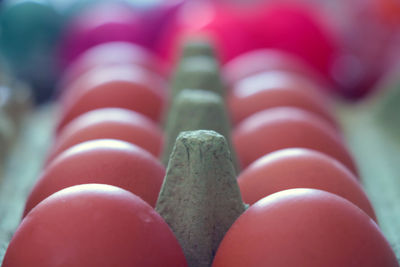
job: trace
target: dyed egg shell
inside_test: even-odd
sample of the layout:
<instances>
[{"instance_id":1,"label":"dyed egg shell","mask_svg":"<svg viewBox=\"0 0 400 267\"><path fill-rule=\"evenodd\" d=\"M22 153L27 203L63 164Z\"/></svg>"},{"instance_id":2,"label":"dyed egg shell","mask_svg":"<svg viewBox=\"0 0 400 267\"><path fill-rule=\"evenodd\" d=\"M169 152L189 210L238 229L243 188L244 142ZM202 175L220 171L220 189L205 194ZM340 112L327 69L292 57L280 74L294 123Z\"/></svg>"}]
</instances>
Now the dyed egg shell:
<instances>
[{"instance_id":1,"label":"dyed egg shell","mask_svg":"<svg viewBox=\"0 0 400 267\"><path fill-rule=\"evenodd\" d=\"M358 207L341 197L324 191L313 189L292 189L279 192L262 199L251 206L237 219L228 231L220 245L213 262L213 267L226 266L234 267L245 266L271 266L278 267L297 266L318 267L322 266L331 267L341 266L392 267L399 266L395 255L390 245L374 221Z\"/></svg>"},{"instance_id":2,"label":"dyed egg shell","mask_svg":"<svg viewBox=\"0 0 400 267\"><path fill-rule=\"evenodd\" d=\"M337 128L337 124L329 108L331 104L326 96L322 93L317 84L301 76L291 73L276 71L270 71L257 74L250 76L239 81L229 90L227 101L230 113L234 124L238 124L246 118L257 112L270 108L282 106L287 106L300 108L311 112L322 117L333 126Z\"/></svg>"},{"instance_id":3,"label":"dyed egg shell","mask_svg":"<svg viewBox=\"0 0 400 267\"><path fill-rule=\"evenodd\" d=\"M332 193L336 194L350 201L359 207L373 219L377 220L373 208L355 175L348 170L345 166L333 158L325 154L313 150L297 148L290 148L272 152L257 160L242 172L238 178L238 182L244 203L253 204L263 198L274 193L288 189L295 188L311 188L323 190Z\"/></svg>"},{"instance_id":4,"label":"dyed egg shell","mask_svg":"<svg viewBox=\"0 0 400 267\"><path fill-rule=\"evenodd\" d=\"M358 172L355 163L345 145L341 137L332 126L319 117L309 112L297 108L281 107L279 108L273 108L259 112L247 118L234 129L233 134L233 142L240 161L244 168L257 159L267 154L280 149L295 147L313 149L327 154L337 159L357 175Z\"/></svg>"},{"instance_id":5,"label":"dyed egg shell","mask_svg":"<svg viewBox=\"0 0 400 267\"><path fill-rule=\"evenodd\" d=\"M73 119L86 112L96 109L110 107L115 107L129 109L143 114L156 122L160 121L167 99L166 81L154 73L145 70L137 66L129 65L120 65L118 66L106 66L102 68L97 68L83 76L68 87L61 97L61 119L58 125L58 132Z\"/></svg>"},{"instance_id":6,"label":"dyed egg shell","mask_svg":"<svg viewBox=\"0 0 400 267\"><path fill-rule=\"evenodd\" d=\"M107 184L117 186L127 190L137 195L154 207L165 175L165 169L156 158L144 150L132 144L123 141L108 139L100 139L82 143L73 147L61 154L55 159L44 169L29 195L27 201L24 214L25 215L41 201L52 194L64 188L75 185L93 183Z\"/></svg>"},{"instance_id":7,"label":"dyed egg shell","mask_svg":"<svg viewBox=\"0 0 400 267\"><path fill-rule=\"evenodd\" d=\"M171 230L158 213L149 205L140 198L130 192L113 186L100 184L86 184L67 188L56 193L45 199L28 214L21 223L15 233L6 252L2 266L7 267L25 266L38 267L71 266L79 267L96 266L100 267L119 266L187 266L182 250Z\"/></svg>"},{"instance_id":8,"label":"dyed egg shell","mask_svg":"<svg viewBox=\"0 0 400 267\"><path fill-rule=\"evenodd\" d=\"M156 157L159 157L163 142L163 134L158 126L152 121L139 113L130 110L115 108L106 108L102 109L97 109L83 114L72 121L60 132L54 143L48 158L47 162L49 162L62 152L72 146L82 142L97 139L115 139L125 141L136 145L148 151Z\"/></svg>"}]
</instances>

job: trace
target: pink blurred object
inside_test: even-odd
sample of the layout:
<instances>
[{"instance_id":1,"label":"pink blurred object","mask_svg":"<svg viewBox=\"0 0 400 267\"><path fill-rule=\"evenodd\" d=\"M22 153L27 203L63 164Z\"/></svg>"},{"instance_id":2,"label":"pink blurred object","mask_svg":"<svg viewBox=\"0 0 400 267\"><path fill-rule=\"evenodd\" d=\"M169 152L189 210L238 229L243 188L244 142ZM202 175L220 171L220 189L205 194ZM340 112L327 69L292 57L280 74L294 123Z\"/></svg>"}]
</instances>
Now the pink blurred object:
<instances>
[{"instance_id":1,"label":"pink blurred object","mask_svg":"<svg viewBox=\"0 0 400 267\"><path fill-rule=\"evenodd\" d=\"M94 4L82 10L67 24L61 48L61 64L65 67L78 57L80 54L89 48L104 43L118 41L129 42L137 44L153 50L155 45L164 26L175 14L184 0L171 0L169 1L160 1L160 3L147 8L140 8L140 6L131 5L127 2L119 1L105 1Z\"/></svg>"},{"instance_id":2,"label":"pink blurred object","mask_svg":"<svg viewBox=\"0 0 400 267\"><path fill-rule=\"evenodd\" d=\"M393 23L397 13L391 8L387 8L388 3L393 7L394 0L342 0L332 1L310 0L267 0L257 7L259 15L264 16L265 22L258 25L268 25L267 29L277 30L273 27L276 23L271 18L267 20L266 13L262 12L262 7L269 9L285 5L305 11L309 18L309 22L314 21L325 38L315 39L319 34L311 36L313 28L309 26L307 31L312 38L298 47L292 47L286 43L278 43L279 47L299 55L303 53L307 57L303 57L309 64L330 80L336 92L348 98L357 99L367 94L371 91L382 76L390 67L390 47L394 39L394 32L400 28ZM259 34L267 37L266 41L277 42L280 33L294 32L288 27L285 31L285 22L290 20L277 17L281 24L282 28L275 32L275 38L263 28ZM299 35L301 29L307 29L300 27L300 23L292 23L292 27L297 28ZM333 51L329 47L329 39L333 42ZM306 40L306 36L299 36L300 40ZM295 41L297 37L293 40L297 45L303 42ZM381 7L386 6L386 10ZM254 20L250 15L250 20Z\"/></svg>"},{"instance_id":3,"label":"pink blurred object","mask_svg":"<svg viewBox=\"0 0 400 267\"><path fill-rule=\"evenodd\" d=\"M239 123L254 114L261 111L272 108L285 106L298 108L309 111L322 118L336 129L340 129L332 113L330 99L324 94L319 85L307 76L303 76L296 73L292 73L283 71L268 71L252 75L235 83L229 91L226 98L227 107L229 109L233 126L239 125Z\"/></svg>"},{"instance_id":4,"label":"pink blurred object","mask_svg":"<svg viewBox=\"0 0 400 267\"><path fill-rule=\"evenodd\" d=\"M78 58L69 65L64 73L60 86L61 90L89 71L95 68L107 66L113 66L129 64L138 65L148 70L156 73L164 77L167 77L167 66L149 50L145 48L135 44L127 42L106 42L108 43L103 43L90 48L82 53Z\"/></svg>"},{"instance_id":5,"label":"pink blurred object","mask_svg":"<svg viewBox=\"0 0 400 267\"><path fill-rule=\"evenodd\" d=\"M223 70L223 74L225 81L229 87L243 79L262 72L279 71L296 74L299 75L304 76L318 83L322 87L327 87L328 83L325 78L308 64L305 60L298 56L276 49L266 48L268 49L259 49L244 53L236 57L225 64Z\"/></svg>"},{"instance_id":6,"label":"pink blurred object","mask_svg":"<svg viewBox=\"0 0 400 267\"><path fill-rule=\"evenodd\" d=\"M102 43L116 41L123 41L137 43L145 46L149 44L149 35L153 34L142 30L139 13L125 4L118 2L104 2L99 4L90 6L91 8L86 9L77 15L66 28L62 46L61 49L62 65L66 66L79 56L83 52L89 48Z\"/></svg>"}]
</instances>

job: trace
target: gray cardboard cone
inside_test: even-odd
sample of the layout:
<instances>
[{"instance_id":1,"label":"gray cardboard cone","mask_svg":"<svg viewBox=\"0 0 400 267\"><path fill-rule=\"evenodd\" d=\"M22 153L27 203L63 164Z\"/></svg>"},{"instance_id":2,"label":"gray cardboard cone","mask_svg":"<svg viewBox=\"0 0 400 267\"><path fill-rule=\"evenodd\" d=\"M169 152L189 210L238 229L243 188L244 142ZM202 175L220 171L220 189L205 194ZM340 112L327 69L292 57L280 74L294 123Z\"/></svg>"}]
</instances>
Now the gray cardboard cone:
<instances>
[{"instance_id":1,"label":"gray cardboard cone","mask_svg":"<svg viewBox=\"0 0 400 267\"><path fill-rule=\"evenodd\" d=\"M183 132L177 138L168 166L165 179L155 208L171 228L182 247L189 266L194 267L211 266L212 260L221 241L227 231L236 219L244 212L245 208L235 176L235 172L226 140L223 136L213 131L200 130Z\"/></svg>"},{"instance_id":2,"label":"gray cardboard cone","mask_svg":"<svg viewBox=\"0 0 400 267\"><path fill-rule=\"evenodd\" d=\"M165 129L165 139L164 148L162 156L162 160L165 165L167 164L176 139L180 132L184 131L201 130L212 130L221 134L226 138L230 148L235 168L239 169L238 161L232 145L230 135L231 131L230 127L229 118L222 98L218 95L212 92L201 90L185 89L177 96L170 109L168 116L168 122Z\"/></svg>"},{"instance_id":3,"label":"gray cardboard cone","mask_svg":"<svg viewBox=\"0 0 400 267\"><path fill-rule=\"evenodd\" d=\"M183 44L182 47L181 52L182 50L181 58L183 58L195 56L205 56L215 58L216 56L213 45L212 46L211 41L206 38L196 37L191 37L190 39L186 39Z\"/></svg>"},{"instance_id":4,"label":"gray cardboard cone","mask_svg":"<svg viewBox=\"0 0 400 267\"><path fill-rule=\"evenodd\" d=\"M187 88L202 89L214 92L224 97L224 89L223 84L221 79L219 67L217 62L214 58L210 57L202 56L193 56L191 57L186 57L182 59L179 65L172 81L171 92L171 98L174 102L174 97L178 94L183 90Z\"/></svg>"}]
</instances>

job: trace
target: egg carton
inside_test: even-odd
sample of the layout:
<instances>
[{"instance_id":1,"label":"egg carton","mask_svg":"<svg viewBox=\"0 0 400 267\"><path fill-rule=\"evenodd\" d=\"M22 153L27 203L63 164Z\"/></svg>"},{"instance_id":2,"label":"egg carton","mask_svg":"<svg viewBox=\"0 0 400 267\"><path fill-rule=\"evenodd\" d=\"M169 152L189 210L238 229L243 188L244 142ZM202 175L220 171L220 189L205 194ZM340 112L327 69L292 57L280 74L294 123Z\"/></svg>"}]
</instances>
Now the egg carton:
<instances>
[{"instance_id":1,"label":"egg carton","mask_svg":"<svg viewBox=\"0 0 400 267\"><path fill-rule=\"evenodd\" d=\"M207 85L201 84L210 81L203 78L189 87L177 84L172 85L173 92L176 96L171 104L171 109L166 119L165 130L168 137L162 161L168 166L166 179L160 194L156 209L173 229L179 241L189 234L195 239L196 249L188 239L182 244L190 266L205 266L209 265L221 239L234 221L247 207L242 201L236 181L236 171L240 169L230 144L230 128L224 108L223 92L218 81ZM399 260L400 258L400 236L397 230L400 207L397 203L400 195L400 190L396 176L399 168L397 162L400 155L400 144L396 135L391 132L380 122L379 99L374 102L355 104L337 103L336 113L339 123L358 164L363 184L374 206L380 227L392 246ZM35 112L28 114L23 126L24 130L7 161L0 187L0 258L2 259L8 243L20 221L26 198L42 167L55 124L57 105L51 104L38 108ZM195 217L188 210L212 216L216 212L203 207L210 207L204 200L219 203L221 216L207 221L211 226L221 225L221 229L199 228L196 221L191 221ZM186 191L180 192L177 185L184 171L188 178L184 188L205 183L215 184L214 188L205 187L195 194ZM198 174L205 170L223 170L220 181L207 181L211 177L206 173ZM184 209L175 209L177 213L170 213L171 208L180 205L183 200L188 206ZM182 221L192 226L177 234L176 229L182 228ZM217 131L184 132L198 129L205 129ZM201 87L206 87L211 89L205 92L201 91ZM185 169L175 166L191 166ZM212 242L213 246L201 245ZM231 207L227 213L226 207ZM188 155L194 157L189 160ZM223 190L225 194L218 194ZM199 118L196 122L193 118Z\"/></svg>"}]
</instances>

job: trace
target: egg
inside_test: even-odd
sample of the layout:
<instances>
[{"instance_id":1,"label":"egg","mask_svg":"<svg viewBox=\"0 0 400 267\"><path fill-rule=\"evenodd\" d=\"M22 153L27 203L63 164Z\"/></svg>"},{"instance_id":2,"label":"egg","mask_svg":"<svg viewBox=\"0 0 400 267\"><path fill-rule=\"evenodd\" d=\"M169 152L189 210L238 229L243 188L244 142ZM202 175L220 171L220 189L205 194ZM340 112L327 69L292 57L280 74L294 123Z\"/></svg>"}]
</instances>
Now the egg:
<instances>
[{"instance_id":1,"label":"egg","mask_svg":"<svg viewBox=\"0 0 400 267\"><path fill-rule=\"evenodd\" d=\"M43 170L28 197L26 202L24 216L41 201L52 194L64 188L75 185L90 183L96 183L107 184L117 186L127 190L139 196L150 205L154 206L156 202L165 174L165 169L157 159L149 153L135 145L123 141L110 139L99 139L82 143L72 147L61 154L56 158Z\"/></svg>"},{"instance_id":2,"label":"egg","mask_svg":"<svg viewBox=\"0 0 400 267\"><path fill-rule=\"evenodd\" d=\"M248 208L234 223L228 231L220 245L213 262L213 267L228 266L232 267L253 266L264 266L285 267L289 266L326 267L348 266L381 267L399 267L395 254L377 225L366 213L350 202L334 194L314 189L292 189L276 193L260 200Z\"/></svg>"},{"instance_id":3,"label":"egg","mask_svg":"<svg viewBox=\"0 0 400 267\"><path fill-rule=\"evenodd\" d=\"M366 194L362 188L356 176L345 167L342 163L327 155L314 150L299 148L289 148L276 151L266 155L258 159L239 175L238 182L244 202L252 204L265 197L274 193L288 189L295 188L311 188L323 190L336 194L352 202L369 215L372 219L377 220L372 206Z\"/></svg>"},{"instance_id":4,"label":"egg","mask_svg":"<svg viewBox=\"0 0 400 267\"><path fill-rule=\"evenodd\" d=\"M71 120L84 113L98 108L115 107L133 110L145 115L156 122L160 121L162 112L167 100L166 81L154 73L145 70L137 66L131 65L122 65L120 66L105 66L94 70L81 77L68 87L65 92L61 97L61 118L57 127L57 133Z\"/></svg>"},{"instance_id":5,"label":"egg","mask_svg":"<svg viewBox=\"0 0 400 267\"><path fill-rule=\"evenodd\" d=\"M285 148L296 147L313 149L327 154L335 158L341 162L357 175L358 172L355 163L346 147L342 138L334 128L321 118L309 112L297 108L283 107L278 107L265 110L254 114L243 121L235 128L232 134L233 143L241 163L244 168L257 159L271 152Z\"/></svg>"},{"instance_id":6,"label":"egg","mask_svg":"<svg viewBox=\"0 0 400 267\"><path fill-rule=\"evenodd\" d=\"M121 42L110 42L104 43L91 47L80 55L64 72L60 87L64 88L84 74L93 69L98 67L109 66L113 66L127 64L139 65L145 69L156 73L165 76L167 71L167 66L149 50L143 47L133 43L125 42L119 41Z\"/></svg>"},{"instance_id":7,"label":"egg","mask_svg":"<svg viewBox=\"0 0 400 267\"><path fill-rule=\"evenodd\" d=\"M259 111L274 107L287 106L300 108L311 112L320 116L337 129L338 126L333 116L330 107L330 101L321 91L316 83L304 77L291 73L279 71L269 71L249 76L241 80L234 84L228 94L227 101L233 124L237 124L246 118Z\"/></svg>"},{"instance_id":8,"label":"egg","mask_svg":"<svg viewBox=\"0 0 400 267\"><path fill-rule=\"evenodd\" d=\"M297 56L281 50L272 48L265 48L261 49L257 49L242 53L226 63L223 67L223 75L226 82L230 86L243 79L256 74L269 71L279 71L297 74L300 76L307 77L311 80L322 82L323 78L314 70L309 66L305 60Z\"/></svg>"},{"instance_id":9,"label":"egg","mask_svg":"<svg viewBox=\"0 0 400 267\"><path fill-rule=\"evenodd\" d=\"M83 142L96 139L115 139L125 141L136 145L146 150L156 157L160 155L163 142L163 134L159 126L148 118L141 114L131 110L116 108L103 108L87 112L78 117L67 124L57 137L52 147L47 160L49 162L62 152L70 147Z\"/></svg>"},{"instance_id":10,"label":"egg","mask_svg":"<svg viewBox=\"0 0 400 267\"><path fill-rule=\"evenodd\" d=\"M187 266L182 250L171 230L158 213L149 205L139 197L123 189L113 186L101 184L86 184L66 188L52 195L41 202L25 217L14 234L6 252L2 266L7 267L27 266L36 267L71 266L78 267L95 266L99 267L120 266Z\"/></svg>"}]
</instances>

